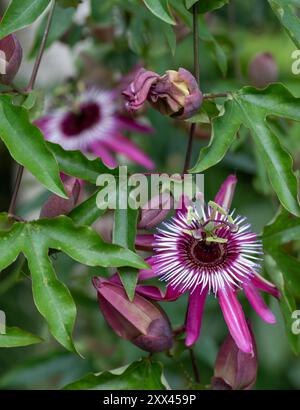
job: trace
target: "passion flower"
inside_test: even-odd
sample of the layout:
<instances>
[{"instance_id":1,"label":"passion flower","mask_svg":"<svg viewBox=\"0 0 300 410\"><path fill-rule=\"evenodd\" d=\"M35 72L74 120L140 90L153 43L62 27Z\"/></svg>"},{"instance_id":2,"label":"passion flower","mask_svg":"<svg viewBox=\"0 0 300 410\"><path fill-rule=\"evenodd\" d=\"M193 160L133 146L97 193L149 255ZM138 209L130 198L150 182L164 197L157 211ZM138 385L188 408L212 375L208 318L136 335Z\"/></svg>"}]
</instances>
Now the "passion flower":
<instances>
[{"instance_id":1,"label":"passion flower","mask_svg":"<svg viewBox=\"0 0 300 410\"><path fill-rule=\"evenodd\" d=\"M238 291L242 289L254 309L267 323L275 323L276 319L265 303L257 289L263 290L278 298L279 294L275 286L263 279L259 274L263 252L262 243L251 229L250 225L245 217L240 216L229 210L237 181L236 176L229 176L224 183L216 197L214 202L209 202L207 206L202 203L194 203L180 211L169 221L163 223L163 227L158 229L155 235L153 244L154 254L150 262L156 275L168 283L168 287L179 295L187 291L190 295L186 324L186 344L191 347L199 338L203 309L207 294L212 293L218 298L224 317L233 338L239 349L243 352L253 354L253 342L241 306L237 298Z\"/></svg>"}]
</instances>

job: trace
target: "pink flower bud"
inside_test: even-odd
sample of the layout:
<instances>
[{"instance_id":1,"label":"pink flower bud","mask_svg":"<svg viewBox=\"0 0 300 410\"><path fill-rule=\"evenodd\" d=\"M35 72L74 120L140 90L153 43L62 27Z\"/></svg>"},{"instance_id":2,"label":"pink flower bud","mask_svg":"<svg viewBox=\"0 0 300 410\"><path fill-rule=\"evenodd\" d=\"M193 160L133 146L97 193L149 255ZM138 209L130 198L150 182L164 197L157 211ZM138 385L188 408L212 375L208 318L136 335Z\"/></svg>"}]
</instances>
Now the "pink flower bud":
<instances>
[{"instance_id":1,"label":"pink flower bud","mask_svg":"<svg viewBox=\"0 0 300 410\"><path fill-rule=\"evenodd\" d=\"M165 192L160 195L154 197L142 208L140 220L138 224L138 228L143 229L151 229L156 226L166 218L174 202L172 197L169 192Z\"/></svg>"},{"instance_id":2,"label":"pink flower bud","mask_svg":"<svg viewBox=\"0 0 300 410\"><path fill-rule=\"evenodd\" d=\"M8 84L12 82L18 71L20 67L22 60L22 48L17 38L13 33L0 40L0 66L1 64L0 71L0 82L4 84Z\"/></svg>"},{"instance_id":3,"label":"pink flower bud","mask_svg":"<svg viewBox=\"0 0 300 410\"><path fill-rule=\"evenodd\" d=\"M248 74L251 82L255 87L263 88L269 84L278 80L278 66L271 53L267 52L263 52L265 53L260 53L255 56L251 61L248 68Z\"/></svg>"},{"instance_id":4,"label":"pink flower bud","mask_svg":"<svg viewBox=\"0 0 300 410\"><path fill-rule=\"evenodd\" d=\"M172 332L169 320L164 311L154 302L147 299L136 292L133 302L129 300L124 289L121 285L102 278L97 277L93 279L93 283L98 293L98 300L100 309L106 321L118 336L131 342L143 350L150 352L160 352L168 350L172 347Z\"/></svg>"},{"instance_id":5,"label":"pink flower bud","mask_svg":"<svg viewBox=\"0 0 300 410\"><path fill-rule=\"evenodd\" d=\"M245 353L238 348L230 334L228 336L220 349L215 363L214 374L212 381L213 390L250 390L256 381L257 371L257 357L255 341L251 328L248 323L254 349L254 354Z\"/></svg>"},{"instance_id":6,"label":"pink flower bud","mask_svg":"<svg viewBox=\"0 0 300 410\"><path fill-rule=\"evenodd\" d=\"M151 71L148 71L142 68L138 72L133 81L123 93L127 101L126 106L129 111L136 111L142 107L147 99L152 106L164 115L175 117L181 119L185 119L189 118L200 108L203 98L197 82L193 75L188 71L182 68L177 71L172 70L168 70L165 75L161 76Z\"/></svg>"},{"instance_id":7,"label":"pink flower bud","mask_svg":"<svg viewBox=\"0 0 300 410\"><path fill-rule=\"evenodd\" d=\"M67 199L62 198L54 194L49 197L49 198L42 207L40 217L45 218L53 218L60 215L66 215L72 211L72 210L77 204L79 200L81 191L82 185L81 181L73 177L65 177L64 186L67 194L69 198Z\"/></svg>"}]
</instances>

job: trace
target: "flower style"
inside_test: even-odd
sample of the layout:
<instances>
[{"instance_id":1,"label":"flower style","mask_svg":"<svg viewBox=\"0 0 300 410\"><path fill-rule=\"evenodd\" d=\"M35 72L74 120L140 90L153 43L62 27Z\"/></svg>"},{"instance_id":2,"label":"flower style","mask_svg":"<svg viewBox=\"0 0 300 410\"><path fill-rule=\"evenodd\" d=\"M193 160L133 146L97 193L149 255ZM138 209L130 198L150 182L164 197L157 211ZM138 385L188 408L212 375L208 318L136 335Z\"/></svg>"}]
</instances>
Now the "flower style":
<instances>
[{"instance_id":1,"label":"flower style","mask_svg":"<svg viewBox=\"0 0 300 410\"><path fill-rule=\"evenodd\" d=\"M165 75L161 76L154 72L141 68L137 73L134 79L128 87L122 92L125 98L128 111L133 112L137 111L143 107L144 103L148 100L152 106L164 115L175 117L179 119L185 119L189 118L200 108L203 98L197 82L193 75L187 70L181 67L178 71L170 70L166 71Z\"/></svg>"},{"instance_id":2,"label":"flower style","mask_svg":"<svg viewBox=\"0 0 300 410\"><path fill-rule=\"evenodd\" d=\"M98 157L100 157L107 166L113 167L117 167L117 161L111 153L111 151L125 155L131 160L148 169L154 169L154 164L150 158L131 141L122 135L122 131L126 129L129 130L147 134L152 132L151 128L125 116L118 114L115 99L115 93L92 88L81 94L76 100L72 108L62 108L55 110L45 117L37 121L36 124L44 134L46 139L52 142L59 144L66 150L80 150L84 152L91 153Z\"/></svg>"},{"instance_id":3,"label":"flower style","mask_svg":"<svg viewBox=\"0 0 300 410\"><path fill-rule=\"evenodd\" d=\"M265 303L258 290L266 291L275 297L279 297L279 293L276 287L261 277L259 273L262 250L262 243L252 231L245 217L236 216L234 211L229 211L237 180L235 176L229 176L223 184L215 199L206 206L200 201L178 210L175 216L168 222L163 222L164 228L158 229L152 240L154 254L147 262L151 264L154 273L162 279L168 282L168 291L179 296L187 291L190 295L186 323L186 345L191 346L196 342L199 336L204 305L208 293L214 293L218 298L224 318L232 336L239 349L243 352L253 354L254 350L251 336L240 304L237 298L238 291L242 289L255 311L268 323L275 323L276 319Z\"/></svg>"}]
</instances>

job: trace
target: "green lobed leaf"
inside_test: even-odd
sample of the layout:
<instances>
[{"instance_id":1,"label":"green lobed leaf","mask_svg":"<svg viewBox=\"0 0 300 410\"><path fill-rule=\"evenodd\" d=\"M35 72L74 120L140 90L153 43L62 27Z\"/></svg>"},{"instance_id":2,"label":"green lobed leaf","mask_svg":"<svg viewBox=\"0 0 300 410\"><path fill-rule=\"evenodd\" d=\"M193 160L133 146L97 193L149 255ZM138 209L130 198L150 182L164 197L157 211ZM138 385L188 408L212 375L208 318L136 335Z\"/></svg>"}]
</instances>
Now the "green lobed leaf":
<instances>
[{"instance_id":1,"label":"green lobed leaf","mask_svg":"<svg viewBox=\"0 0 300 410\"><path fill-rule=\"evenodd\" d=\"M31 273L33 297L36 306L41 314L47 321L49 329L58 342L62 344L67 349L74 352L77 352L72 339L72 334L75 323L76 313L76 307L73 299L67 287L61 282L58 279L49 258L48 253L47 238L44 238L37 227L27 226L28 233L26 242L24 246L23 252L28 261L28 266Z\"/></svg>"},{"instance_id":2,"label":"green lobed leaf","mask_svg":"<svg viewBox=\"0 0 300 410\"><path fill-rule=\"evenodd\" d=\"M81 379L64 387L64 390L166 390L166 387L162 380L163 374L163 368L161 363L156 361L152 361L146 358L135 362L125 368L117 369L113 371L106 371L99 374L88 374Z\"/></svg>"},{"instance_id":3,"label":"green lobed leaf","mask_svg":"<svg viewBox=\"0 0 300 410\"><path fill-rule=\"evenodd\" d=\"M51 0L11 0L11 1L0 23L0 39L6 36L31 24L42 14L49 4Z\"/></svg>"},{"instance_id":4,"label":"green lobed leaf","mask_svg":"<svg viewBox=\"0 0 300 410\"><path fill-rule=\"evenodd\" d=\"M298 183L292 169L292 160L291 156L282 145L278 138L272 131L267 122L267 117L271 115L288 118L293 120L300 121L300 98L294 97L282 84L273 84L265 89L261 90L251 87L245 87L239 91L230 95L228 100L225 104L225 111L223 115L214 119L212 123L212 138L209 146L201 151L197 162L190 172L201 172L221 161L236 138L237 132L242 124L249 129L256 145L260 160L264 162L268 172L268 176L272 186L276 193L280 202L287 210L295 215L300 215L300 208L298 200Z\"/></svg>"},{"instance_id":5,"label":"green lobed leaf","mask_svg":"<svg viewBox=\"0 0 300 410\"><path fill-rule=\"evenodd\" d=\"M43 340L37 336L34 335L24 330L14 327L6 327L6 333L4 334L0 334L0 348L7 348L20 347L29 346L35 344L41 343Z\"/></svg>"},{"instance_id":6,"label":"green lobed leaf","mask_svg":"<svg viewBox=\"0 0 300 410\"><path fill-rule=\"evenodd\" d=\"M47 141L47 146L54 155L58 163L61 172L95 184L100 174L106 173L113 174L117 174L118 169L111 169L105 166L100 159L89 160L81 151L68 151L63 149L60 145L48 142Z\"/></svg>"},{"instance_id":7,"label":"green lobed leaf","mask_svg":"<svg viewBox=\"0 0 300 410\"><path fill-rule=\"evenodd\" d=\"M169 7L168 0L143 0L143 1L149 10L157 17L169 24L173 25L177 24L170 12Z\"/></svg>"},{"instance_id":8,"label":"green lobed leaf","mask_svg":"<svg viewBox=\"0 0 300 410\"><path fill-rule=\"evenodd\" d=\"M147 268L147 264L133 252L122 247L104 242L100 236L89 227L76 226L70 218L63 216L51 219L45 219L29 222L16 222L12 224L6 214L0 214L0 224L3 229L0 232L0 271L13 263L21 252L25 255L31 273L34 301L39 311L45 318L54 337L66 348L71 351L76 351L72 339L72 333L76 316L76 307L70 292L62 282L58 279L48 256L50 249L63 251L75 260L89 266L99 266L108 267L129 266L139 268Z\"/></svg>"},{"instance_id":9,"label":"green lobed leaf","mask_svg":"<svg viewBox=\"0 0 300 410\"><path fill-rule=\"evenodd\" d=\"M60 196L66 198L63 185L60 179L58 165L53 155L48 149L42 134L39 129L32 124L29 119L27 109L13 105L11 96L5 95L0 95L0 137L8 149L13 158L20 164L27 168L46 188Z\"/></svg>"},{"instance_id":10,"label":"green lobed leaf","mask_svg":"<svg viewBox=\"0 0 300 410\"><path fill-rule=\"evenodd\" d=\"M300 2L297 0L293 2L290 0L268 0L269 3L272 9L290 37L299 49L300 47L300 21L296 11L296 6L300 7Z\"/></svg>"},{"instance_id":11,"label":"green lobed leaf","mask_svg":"<svg viewBox=\"0 0 300 410\"><path fill-rule=\"evenodd\" d=\"M54 12L51 25L47 39L46 48L49 48L53 43L61 38L61 36L69 30L71 26L73 21L73 17L75 13L75 8L64 8L57 5ZM29 59L36 57L41 43L47 22L48 16L45 16L37 30L33 44L29 54Z\"/></svg>"}]
</instances>

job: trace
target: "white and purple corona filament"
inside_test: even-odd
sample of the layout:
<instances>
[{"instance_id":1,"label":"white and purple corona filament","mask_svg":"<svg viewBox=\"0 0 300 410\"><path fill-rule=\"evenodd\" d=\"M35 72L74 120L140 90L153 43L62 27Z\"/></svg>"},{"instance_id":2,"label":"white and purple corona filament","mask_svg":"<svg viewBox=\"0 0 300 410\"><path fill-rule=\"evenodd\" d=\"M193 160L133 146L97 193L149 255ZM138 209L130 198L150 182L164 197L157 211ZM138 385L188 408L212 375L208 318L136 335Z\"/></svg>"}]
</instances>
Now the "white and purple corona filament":
<instances>
[{"instance_id":1,"label":"white and purple corona filament","mask_svg":"<svg viewBox=\"0 0 300 410\"><path fill-rule=\"evenodd\" d=\"M251 232L251 226L245 217L234 216L234 211L229 214L213 203L209 203L209 205L201 208L201 218L194 207L189 207L187 212L178 211L175 217L164 223L155 236L155 255L152 260L156 274L175 288L179 287L180 292L188 290L192 292L200 285L202 290L206 289L210 292L217 294L219 289L223 289L228 286L234 288L239 287L245 281L249 280L259 268L262 253L262 245L255 233Z\"/></svg>"}]
</instances>

